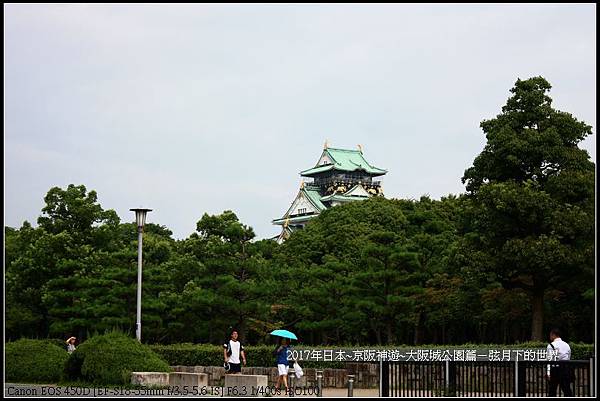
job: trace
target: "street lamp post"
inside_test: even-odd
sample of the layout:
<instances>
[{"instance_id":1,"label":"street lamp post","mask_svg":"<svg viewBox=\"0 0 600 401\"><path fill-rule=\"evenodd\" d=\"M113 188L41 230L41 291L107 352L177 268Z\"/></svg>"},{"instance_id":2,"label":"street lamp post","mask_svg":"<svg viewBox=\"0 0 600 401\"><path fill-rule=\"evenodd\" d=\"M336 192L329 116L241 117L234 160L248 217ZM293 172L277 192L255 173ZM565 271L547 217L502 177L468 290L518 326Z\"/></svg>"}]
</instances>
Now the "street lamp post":
<instances>
[{"instance_id":1,"label":"street lamp post","mask_svg":"<svg viewBox=\"0 0 600 401\"><path fill-rule=\"evenodd\" d=\"M142 272L142 238L143 228L145 223L147 212L152 211L152 209L139 208L135 209L129 209L135 212L136 216L136 220L138 231L138 274L137 297L137 306L136 329L136 337L139 342L141 342L141 316Z\"/></svg>"}]
</instances>

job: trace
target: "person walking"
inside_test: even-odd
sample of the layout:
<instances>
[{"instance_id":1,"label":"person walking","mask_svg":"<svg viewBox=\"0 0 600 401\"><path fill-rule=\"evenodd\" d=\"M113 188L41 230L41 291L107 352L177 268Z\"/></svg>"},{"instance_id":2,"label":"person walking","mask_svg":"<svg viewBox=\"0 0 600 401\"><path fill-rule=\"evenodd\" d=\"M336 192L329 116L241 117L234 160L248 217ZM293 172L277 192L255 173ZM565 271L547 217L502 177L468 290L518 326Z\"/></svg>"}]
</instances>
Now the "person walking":
<instances>
[{"instance_id":1,"label":"person walking","mask_svg":"<svg viewBox=\"0 0 600 401\"><path fill-rule=\"evenodd\" d=\"M548 396L553 397L557 397L557 388L559 385L565 397L572 397L571 382L571 370L567 363L556 363L547 365L547 371L546 375L549 382L548 385ZM570 360L571 354L571 350L569 345L561 339L561 334L559 329L555 328L550 331L550 343L547 348L549 359L551 359L551 354L556 355L556 359L552 358L552 360L561 361L566 361Z\"/></svg>"},{"instance_id":2,"label":"person walking","mask_svg":"<svg viewBox=\"0 0 600 401\"><path fill-rule=\"evenodd\" d=\"M76 340L76 337L70 337L70 338L66 340L67 348L67 352L70 354L76 350L75 344Z\"/></svg>"},{"instance_id":3,"label":"person walking","mask_svg":"<svg viewBox=\"0 0 600 401\"><path fill-rule=\"evenodd\" d=\"M288 351L290 348L290 340L286 338L281 338L279 344L272 353L276 356L276 361L278 372L278 378L275 387L276 392L279 392L282 382L285 387L287 393L289 392L288 379L287 381L289 368L288 355Z\"/></svg>"},{"instance_id":4,"label":"person walking","mask_svg":"<svg viewBox=\"0 0 600 401\"><path fill-rule=\"evenodd\" d=\"M245 367L246 363L246 358L244 348L242 344L238 339L238 332L235 330L233 330L230 335L230 339L225 343L223 344L224 350L224 363L226 367L226 374L237 374L241 373L241 362L242 360ZM230 367L227 370L227 364Z\"/></svg>"}]
</instances>

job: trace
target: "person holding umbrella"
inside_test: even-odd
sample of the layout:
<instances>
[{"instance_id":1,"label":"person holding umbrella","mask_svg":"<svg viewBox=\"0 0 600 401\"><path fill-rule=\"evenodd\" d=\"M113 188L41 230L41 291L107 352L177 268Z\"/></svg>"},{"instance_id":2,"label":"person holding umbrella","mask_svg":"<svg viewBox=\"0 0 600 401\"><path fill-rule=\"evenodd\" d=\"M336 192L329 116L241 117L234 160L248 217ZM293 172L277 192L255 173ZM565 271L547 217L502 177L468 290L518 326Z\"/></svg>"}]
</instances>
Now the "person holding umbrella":
<instances>
[{"instance_id":1,"label":"person holding umbrella","mask_svg":"<svg viewBox=\"0 0 600 401\"><path fill-rule=\"evenodd\" d=\"M283 381L286 391L286 393L289 392L289 388L287 378L288 373L289 369L289 365L287 357L287 352L290 347L290 341L286 338L280 338L279 344L277 348L273 352L276 358L276 362L278 370L278 378L275 388L278 392Z\"/></svg>"},{"instance_id":2,"label":"person holding umbrella","mask_svg":"<svg viewBox=\"0 0 600 401\"><path fill-rule=\"evenodd\" d=\"M288 394L289 390L288 382L287 378L289 369L288 354L288 350L291 348L290 343L290 339L297 339L297 337L292 333L286 330L275 330L270 334L281 337L278 345L273 352L274 356L276 357L276 361L278 372L278 377L275 389L279 392L282 382Z\"/></svg>"}]
</instances>

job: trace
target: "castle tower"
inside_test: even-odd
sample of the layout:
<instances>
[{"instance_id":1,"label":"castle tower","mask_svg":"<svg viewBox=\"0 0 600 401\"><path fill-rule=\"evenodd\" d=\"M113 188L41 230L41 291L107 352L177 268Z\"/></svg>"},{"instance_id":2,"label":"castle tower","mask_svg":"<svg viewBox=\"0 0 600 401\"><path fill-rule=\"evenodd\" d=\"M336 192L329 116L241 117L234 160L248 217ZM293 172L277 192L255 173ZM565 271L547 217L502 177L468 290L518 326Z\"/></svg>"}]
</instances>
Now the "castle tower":
<instances>
[{"instance_id":1,"label":"castle tower","mask_svg":"<svg viewBox=\"0 0 600 401\"><path fill-rule=\"evenodd\" d=\"M299 192L289 208L281 218L273 220L273 224L282 225L282 231L280 235L274 238L280 243L287 239L291 233L304 227L308 221L319 215L325 209L347 202L367 199L372 196L384 196L380 181L373 181L375 177L385 175L388 171L375 167L367 162L363 156L362 148L360 144L356 150L330 148L326 142L323 152L314 167L300 172L301 176L313 181L302 182Z\"/></svg>"}]
</instances>

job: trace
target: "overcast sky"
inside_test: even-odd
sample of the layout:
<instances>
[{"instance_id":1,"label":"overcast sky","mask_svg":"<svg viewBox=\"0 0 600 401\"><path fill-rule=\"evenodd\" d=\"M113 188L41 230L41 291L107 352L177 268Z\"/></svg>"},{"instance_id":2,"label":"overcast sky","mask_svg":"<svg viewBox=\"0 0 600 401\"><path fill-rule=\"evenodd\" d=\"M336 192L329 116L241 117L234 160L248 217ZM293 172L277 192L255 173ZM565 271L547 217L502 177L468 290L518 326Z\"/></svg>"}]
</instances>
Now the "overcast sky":
<instances>
[{"instance_id":1,"label":"overcast sky","mask_svg":"<svg viewBox=\"0 0 600 401\"><path fill-rule=\"evenodd\" d=\"M144 206L154 208L147 221L168 226L177 238L189 237L203 213L216 214L232 209L243 223L253 227L259 239L275 235L280 231L270 221L283 215L297 193L301 179L298 172L314 166L327 138L332 147L353 148L362 143L367 161L390 172L382 179L386 197L417 198L426 193L434 198L464 192L460 178L486 143L478 123L499 113L516 79L542 75L552 84L553 105L596 127L596 5L261 5L10 5L4 5L5 105L5 225L19 227L25 219L34 224L44 204L43 198L50 187L80 184L97 191L103 208L116 210L123 221L134 221L131 207ZM596 162L594 134L582 144Z\"/></svg>"}]
</instances>

